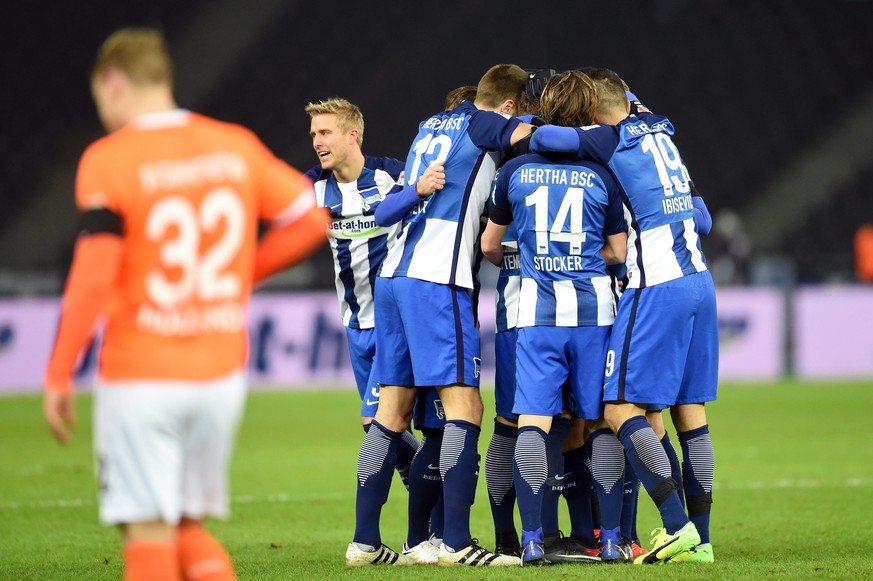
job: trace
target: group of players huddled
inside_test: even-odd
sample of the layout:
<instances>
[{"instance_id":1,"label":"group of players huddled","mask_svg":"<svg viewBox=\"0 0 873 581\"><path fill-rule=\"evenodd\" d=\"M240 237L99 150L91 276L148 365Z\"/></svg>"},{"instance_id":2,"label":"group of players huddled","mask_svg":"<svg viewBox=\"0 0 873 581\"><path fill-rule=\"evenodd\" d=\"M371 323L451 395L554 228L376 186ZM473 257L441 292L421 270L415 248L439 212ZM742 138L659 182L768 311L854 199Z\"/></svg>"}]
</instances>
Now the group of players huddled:
<instances>
[{"instance_id":1,"label":"group of players huddled","mask_svg":"<svg viewBox=\"0 0 873 581\"><path fill-rule=\"evenodd\" d=\"M718 346L715 293L698 240L711 229L711 218L673 142L671 121L646 109L613 70L590 67L562 72L500 64L489 69L476 85L458 87L446 96L445 109L423 120L405 161L362 154L363 118L360 109L342 97L307 105L318 164L306 174L314 181L318 205L329 209L334 223L330 230L337 290L359 391L365 435L358 459L355 533L344 558L347 565L424 564L484 566L632 562L641 564L713 561L709 524L714 458L703 404L716 399ZM479 473L478 443L484 407L479 394L478 271L483 256L500 268L496 291L496 418L484 465L496 539L495 551L484 549L470 533L470 515ZM409 491L408 534L401 552L383 544L378 521L396 468ZM657 505L664 525L654 531L650 550L642 548L636 532L637 493L641 482ZM660 416L669 407L683 453L681 464ZM572 528L568 537L559 530L559 498L565 498ZM520 539L515 526L516 503L522 526ZM423 434L420 443L409 429L412 423Z\"/></svg>"},{"instance_id":2,"label":"group of players huddled","mask_svg":"<svg viewBox=\"0 0 873 581\"><path fill-rule=\"evenodd\" d=\"M94 443L98 469L100 521L121 529L125 580L235 580L234 564L220 542L203 527L204 518L228 515L228 465L246 394L246 308L254 285L306 258L328 238L335 262L337 290L361 400L365 434L357 462L356 529L345 555L346 565L421 564L492 566L633 561L640 564L713 561L709 524L714 462L704 403L716 399L718 344L714 288L699 244L712 222L673 141L673 124L641 106L620 77L608 69L526 71L515 65L495 65L474 85L451 91L444 109L422 121L405 161L362 155L363 121L359 108L337 97L306 106L319 165L305 176L271 153L251 131L180 108L173 97L173 67L163 36L155 29L120 29L101 45L89 80L98 115L108 133L84 150L76 179L76 200L82 219L45 381L43 414L55 438L67 444L76 421L73 379L77 361L103 320L98 379L94 389ZM470 512L479 478L481 421L478 271L483 256L502 268L497 285L496 420L485 463L497 550L483 549L470 532ZM400 553L383 544L378 523L396 469L408 487L408 534ZM646 552L635 532L636 495L640 482L654 500L663 522ZM684 458L680 464L660 417L669 408ZM559 497L565 497L572 527L568 537L558 529ZM523 531L515 529L516 500Z\"/></svg>"}]
</instances>

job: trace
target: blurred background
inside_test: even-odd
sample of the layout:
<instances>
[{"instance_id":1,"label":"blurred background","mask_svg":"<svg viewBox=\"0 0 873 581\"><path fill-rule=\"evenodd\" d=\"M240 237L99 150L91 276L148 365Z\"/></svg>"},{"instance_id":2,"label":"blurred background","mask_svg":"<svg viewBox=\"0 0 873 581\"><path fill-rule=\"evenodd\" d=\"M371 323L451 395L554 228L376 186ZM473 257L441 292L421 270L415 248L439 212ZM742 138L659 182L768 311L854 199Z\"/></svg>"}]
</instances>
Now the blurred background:
<instances>
[{"instance_id":1,"label":"blurred background","mask_svg":"<svg viewBox=\"0 0 873 581\"><path fill-rule=\"evenodd\" d=\"M614 68L651 110L668 116L678 131L675 140L714 218L714 232L702 242L718 287L766 287L788 292L803 285L857 284L854 238L861 225L873 222L873 33L873 0L690 0L491 2L451 0L426 4L403 2L308 2L289 0L151 0L146 2L31 0L25 9L6 14L0 25L6 49L0 57L3 82L0 142L0 297L58 297L70 262L77 221L73 200L75 168L83 149L102 134L89 93L89 70L100 43L121 26L157 26L166 33L176 65L176 96L180 106L252 128L277 155L303 171L315 164L304 105L333 95L347 98L364 110L364 153L404 158L419 121L442 108L445 93L459 85L474 84L493 63L512 62L526 68L564 69L590 65ZM272 281L268 290L333 290L332 261L326 245L314 258ZM789 334L795 322L788 305L782 325ZM782 350L793 351L792 340L785 340Z\"/></svg>"}]
</instances>

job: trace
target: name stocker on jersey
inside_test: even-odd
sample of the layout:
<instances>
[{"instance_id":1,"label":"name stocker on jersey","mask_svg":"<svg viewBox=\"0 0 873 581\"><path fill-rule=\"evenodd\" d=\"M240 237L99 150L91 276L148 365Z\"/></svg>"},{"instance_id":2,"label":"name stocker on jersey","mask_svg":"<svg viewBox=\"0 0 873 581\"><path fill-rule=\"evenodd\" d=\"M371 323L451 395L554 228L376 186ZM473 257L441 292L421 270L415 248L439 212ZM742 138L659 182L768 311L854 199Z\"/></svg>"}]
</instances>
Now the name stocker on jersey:
<instances>
[{"instance_id":1,"label":"name stocker on jersey","mask_svg":"<svg viewBox=\"0 0 873 581\"><path fill-rule=\"evenodd\" d=\"M421 124L406 161L406 185L413 185L431 163L443 161L446 175L446 187L414 206L404 218L401 232L390 249L381 273L383 277L410 277L442 284L452 284L471 289L474 285L475 248L481 229L480 220L500 158L500 152L509 149L511 133L519 122L492 112L480 111L467 100L458 107L430 117Z\"/></svg>"},{"instance_id":2,"label":"name stocker on jersey","mask_svg":"<svg viewBox=\"0 0 873 581\"><path fill-rule=\"evenodd\" d=\"M363 170L357 181L349 183L338 183L330 170L322 170L320 166L310 169L307 175L313 181L318 205L328 208L333 220L329 227L329 240L334 262L336 277L336 287L343 323L348 327L360 329L372 328L374 324L373 291L375 278L387 254L389 242L400 226L384 228L375 225L374 210L390 191L397 189L403 174L403 162L397 159L377 157L366 157Z\"/></svg>"},{"instance_id":3,"label":"name stocker on jersey","mask_svg":"<svg viewBox=\"0 0 873 581\"><path fill-rule=\"evenodd\" d=\"M688 172L672 139L674 128L666 117L645 112L630 116L615 126L592 126L579 129L581 145L580 152L581 156L610 166L624 191L624 208L626 220L630 226L627 261L629 288L639 288L654 285L702 271L707 269L695 225Z\"/></svg>"},{"instance_id":4,"label":"name stocker on jersey","mask_svg":"<svg viewBox=\"0 0 873 581\"><path fill-rule=\"evenodd\" d=\"M510 161L502 168L496 181L492 201L495 206L511 209L520 254L521 280L517 326L604 326L613 324L615 313L615 300L605 262L600 253L606 237L626 230L618 186L606 168L587 161L570 161L558 164L538 154L529 154Z\"/></svg>"}]
</instances>

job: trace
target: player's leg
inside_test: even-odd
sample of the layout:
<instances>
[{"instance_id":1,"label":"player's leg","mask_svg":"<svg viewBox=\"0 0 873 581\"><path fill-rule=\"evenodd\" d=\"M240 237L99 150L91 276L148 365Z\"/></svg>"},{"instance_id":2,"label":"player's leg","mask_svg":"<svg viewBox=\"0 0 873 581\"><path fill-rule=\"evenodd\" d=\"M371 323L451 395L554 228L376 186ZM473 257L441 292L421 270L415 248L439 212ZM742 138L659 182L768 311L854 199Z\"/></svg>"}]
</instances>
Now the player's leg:
<instances>
[{"instance_id":1,"label":"player's leg","mask_svg":"<svg viewBox=\"0 0 873 581\"><path fill-rule=\"evenodd\" d=\"M183 518L177 530L177 539L179 555L179 560L183 581L234 581L236 577L229 555L219 541L204 528L200 520Z\"/></svg>"},{"instance_id":2,"label":"player's leg","mask_svg":"<svg viewBox=\"0 0 873 581\"><path fill-rule=\"evenodd\" d=\"M499 415L494 419L494 431L486 453L486 481L495 533L496 553L519 556L521 548L515 522L516 493L513 478L512 464L517 437L517 417L511 420Z\"/></svg>"},{"instance_id":3,"label":"player's leg","mask_svg":"<svg viewBox=\"0 0 873 581\"><path fill-rule=\"evenodd\" d=\"M375 359L375 333L372 329L368 329L369 338L367 342L367 350L365 356L370 363L365 397L362 403L362 419L366 422L365 431L369 429L369 422L365 415L370 412L374 417L381 391L379 385L379 372L378 365ZM408 482L410 466L419 446L419 441L408 427L404 432L397 453L396 469L404 485L408 489Z\"/></svg>"},{"instance_id":4,"label":"player's leg","mask_svg":"<svg viewBox=\"0 0 873 581\"><path fill-rule=\"evenodd\" d=\"M176 526L159 520L121 524L123 543L124 581L150 581L154 579L165 579L169 581L182 581L176 531Z\"/></svg>"},{"instance_id":5,"label":"player's leg","mask_svg":"<svg viewBox=\"0 0 873 581\"><path fill-rule=\"evenodd\" d=\"M443 499L445 511L444 535L439 558L441 565L492 565L519 564L517 559L493 554L474 543L470 531L470 510L474 501L479 469L478 444L483 407L479 391L480 349L472 302L466 289L409 278L396 278L395 292L402 319L407 328L406 334L415 380L419 385L436 385L447 417L440 455L440 471L443 482ZM422 313L426 313L428 324L422 325Z\"/></svg>"},{"instance_id":6,"label":"player's leg","mask_svg":"<svg viewBox=\"0 0 873 581\"><path fill-rule=\"evenodd\" d=\"M590 422L591 434L590 438L592 454L591 461L591 470L600 513L600 557L605 562L610 563L628 560L628 556L622 548L620 528L623 506L625 454L621 443L603 419Z\"/></svg>"},{"instance_id":7,"label":"player's leg","mask_svg":"<svg viewBox=\"0 0 873 581\"><path fill-rule=\"evenodd\" d=\"M547 479L543 488L541 516L544 538L560 538L558 506L564 483L564 468L563 457L561 453L563 443L569 431L570 425L569 412L554 417L546 441Z\"/></svg>"},{"instance_id":8,"label":"player's leg","mask_svg":"<svg viewBox=\"0 0 873 581\"><path fill-rule=\"evenodd\" d=\"M668 457L656 434L645 418L646 404L672 404L676 401L685 364L686 346L691 333L692 293L685 284L671 282L643 289L628 289L621 299L610 342L604 385L605 417L610 427L617 435L636 474L659 509L664 529L655 531L653 551L637 560L646 564L665 560L699 542L699 535L685 513L677 493L677 483L673 478ZM658 368L658 374L651 374L653 368ZM662 308L669 303L670 309Z\"/></svg>"},{"instance_id":9,"label":"player's leg","mask_svg":"<svg viewBox=\"0 0 873 581\"><path fill-rule=\"evenodd\" d=\"M578 413L585 419L591 433L589 438L592 450L591 471L600 513L600 558L605 562L616 562L629 560L621 545L620 524L623 495L623 482L625 458L621 444L603 419L602 380L611 328L607 326L595 327L581 327L576 330L576 339L573 344L572 359L574 363L570 377L570 381Z\"/></svg>"},{"instance_id":10,"label":"player's leg","mask_svg":"<svg viewBox=\"0 0 873 581\"><path fill-rule=\"evenodd\" d=\"M704 404L717 398L718 368L718 326L714 286L708 272L692 276L690 282L699 286L699 301L693 324L688 356L677 404L671 408L671 414L683 454L682 475L688 514L700 533L701 545L690 552L676 557L675 561L713 562L712 546L710 542L710 516L712 500L712 486L715 460Z\"/></svg>"},{"instance_id":11,"label":"player's leg","mask_svg":"<svg viewBox=\"0 0 873 581\"><path fill-rule=\"evenodd\" d=\"M468 545L472 536L470 532L470 510L474 501L476 484L478 480L479 464L478 443L483 409L478 389L464 385L451 385L438 388L446 413L446 426L440 456L440 469L443 481L443 497L446 515L443 543L450 551L462 549Z\"/></svg>"},{"instance_id":12,"label":"player's leg","mask_svg":"<svg viewBox=\"0 0 873 581\"><path fill-rule=\"evenodd\" d=\"M564 486L562 494L567 503L571 529L568 541L571 547L584 552L590 556L597 556L600 552L595 546L594 529L592 509L592 477L590 467L590 447L585 441L586 423L582 418L574 417L571 422L571 429L565 441L564 458Z\"/></svg>"},{"instance_id":13,"label":"player's leg","mask_svg":"<svg viewBox=\"0 0 873 581\"><path fill-rule=\"evenodd\" d=\"M176 526L182 515L182 488L186 444L178 435L186 433L182 428L197 410L194 400L183 386L154 386L142 381L97 385L94 402L94 440L100 487L100 519L106 525L121 525L125 578L136 581L159 578L182 580L176 534Z\"/></svg>"},{"instance_id":14,"label":"player's leg","mask_svg":"<svg viewBox=\"0 0 873 581\"><path fill-rule=\"evenodd\" d=\"M700 533L700 554L684 555L676 561L689 560L708 562L713 561L710 540L710 516L712 500L712 488L714 468L714 453L703 404L685 404L674 406L671 410L683 455L682 474L686 495L686 504L689 517Z\"/></svg>"},{"instance_id":15,"label":"player's leg","mask_svg":"<svg viewBox=\"0 0 873 581\"><path fill-rule=\"evenodd\" d=\"M243 377L239 375L217 381L213 385L190 388L197 399L197 411L189 420L184 438L185 458L182 485L182 516L177 533L179 557L183 580L233 581L235 575L231 560L221 543L202 526L203 519L209 516L224 518L229 512L227 477L237 426L242 414L246 392Z\"/></svg>"},{"instance_id":16,"label":"player's leg","mask_svg":"<svg viewBox=\"0 0 873 581\"><path fill-rule=\"evenodd\" d=\"M393 287L393 279L377 278L375 300L376 318L379 322L376 339L377 343L376 360L383 382L378 409L361 446L357 463L356 525L353 541L348 546L345 559L347 567L371 564L411 564L412 560L392 550L382 543L379 524L382 507L387 500L397 459L397 451L411 419L416 390L404 386L413 384L413 378L405 334Z\"/></svg>"},{"instance_id":17,"label":"player's leg","mask_svg":"<svg viewBox=\"0 0 873 581\"><path fill-rule=\"evenodd\" d=\"M361 421L365 434L369 429L378 407L380 392L378 373L378 369L375 363L376 336L374 328L358 329L347 327L346 329L351 363L361 401ZM407 429L398 448L396 469L404 484L408 488L409 467L418 448L419 443L412 431Z\"/></svg>"},{"instance_id":18,"label":"player's leg","mask_svg":"<svg viewBox=\"0 0 873 581\"><path fill-rule=\"evenodd\" d=\"M402 552L414 559L418 564L436 564L444 526L444 518L442 502L442 481L439 468L439 461L445 425L445 412L434 388L422 389L418 390L414 419L415 426L423 433L421 444L411 464L410 473L407 538Z\"/></svg>"},{"instance_id":19,"label":"player's leg","mask_svg":"<svg viewBox=\"0 0 873 581\"><path fill-rule=\"evenodd\" d=\"M513 479L512 465L517 435L517 416L511 412L514 402L515 383L517 327L496 334L495 341L495 393L496 415L494 422L494 432L486 453L485 468L487 487L495 533L496 552L509 555L520 556L521 548L515 525L516 494Z\"/></svg>"},{"instance_id":20,"label":"player's leg","mask_svg":"<svg viewBox=\"0 0 873 581\"><path fill-rule=\"evenodd\" d=\"M563 407L562 388L568 376L568 364L565 354L565 344L567 340L567 330L553 327L524 327L519 330L516 355L517 361L516 391L513 412L519 415L519 426L513 464L514 479L522 525L522 559L525 564L545 563L545 542L542 519L543 493L549 472L546 443L555 416L561 413Z\"/></svg>"}]
</instances>

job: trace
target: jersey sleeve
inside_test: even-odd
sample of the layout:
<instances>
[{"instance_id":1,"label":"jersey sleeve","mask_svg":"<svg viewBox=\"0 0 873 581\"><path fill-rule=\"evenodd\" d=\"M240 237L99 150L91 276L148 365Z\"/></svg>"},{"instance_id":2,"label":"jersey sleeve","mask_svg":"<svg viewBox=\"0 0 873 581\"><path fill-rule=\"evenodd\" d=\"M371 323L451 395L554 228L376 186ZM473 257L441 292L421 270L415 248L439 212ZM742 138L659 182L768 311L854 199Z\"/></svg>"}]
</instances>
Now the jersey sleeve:
<instances>
[{"instance_id":1,"label":"jersey sleeve","mask_svg":"<svg viewBox=\"0 0 873 581\"><path fill-rule=\"evenodd\" d=\"M123 214L123 200L119 198L122 192L123 188L113 188L110 179L104 170L108 167L114 167L112 160L106 159L105 150L99 145L103 142L96 142L86 150L81 159L77 170L76 183L76 205L80 212L87 212L91 210L108 210L119 215Z\"/></svg>"},{"instance_id":2,"label":"jersey sleeve","mask_svg":"<svg viewBox=\"0 0 873 581\"><path fill-rule=\"evenodd\" d=\"M628 227L624 214L621 192L617 183L607 171L599 173L604 181L608 195L608 204L605 217L604 228L604 235L609 236L627 231Z\"/></svg>"},{"instance_id":3,"label":"jersey sleeve","mask_svg":"<svg viewBox=\"0 0 873 581\"><path fill-rule=\"evenodd\" d=\"M508 164L499 170L492 187L492 194L490 198L489 219L496 224L505 225L510 224L513 220L511 205L508 198L509 180L514 164Z\"/></svg>"},{"instance_id":4,"label":"jersey sleeve","mask_svg":"<svg viewBox=\"0 0 873 581\"><path fill-rule=\"evenodd\" d=\"M601 125L593 125L580 128L576 128L579 138L580 144L578 154L580 158L591 160L604 165L608 164L619 143L619 137L618 130L615 126Z\"/></svg>"},{"instance_id":5,"label":"jersey sleeve","mask_svg":"<svg viewBox=\"0 0 873 581\"><path fill-rule=\"evenodd\" d=\"M254 157L261 188L259 215L260 219L286 222L292 220L306 212L309 208L315 205L315 198L311 179L278 158L259 140L252 134Z\"/></svg>"},{"instance_id":6,"label":"jersey sleeve","mask_svg":"<svg viewBox=\"0 0 873 581\"><path fill-rule=\"evenodd\" d=\"M316 182L317 180L321 179L323 171L322 167L320 165L316 165L311 168L305 172L304 176L312 182Z\"/></svg>"},{"instance_id":7,"label":"jersey sleeve","mask_svg":"<svg viewBox=\"0 0 873 581\"><path fill-rule=\"evenodd\" d=\"M384 157L380 158L381 162L381 168L391 176L398 184L402 184L403 178L404 176L405 162L399 160L394 158Z\"/></svg>"},{"instance_id":8,"label":"jersey sleeve","mask_svg":"<svg viewBox=\"0 0 873 581\"><path fill-rule=\"evenodd\" d=\"M511 136L516 127L522 122L516 118L506 118L496 112L477 110L471 117L468 128L468 134L475 145L480 148L489 151L511 151Z\"/></svg>"}]
</instances>

